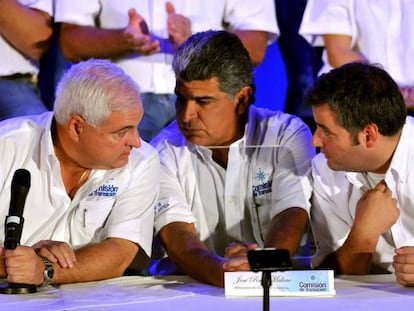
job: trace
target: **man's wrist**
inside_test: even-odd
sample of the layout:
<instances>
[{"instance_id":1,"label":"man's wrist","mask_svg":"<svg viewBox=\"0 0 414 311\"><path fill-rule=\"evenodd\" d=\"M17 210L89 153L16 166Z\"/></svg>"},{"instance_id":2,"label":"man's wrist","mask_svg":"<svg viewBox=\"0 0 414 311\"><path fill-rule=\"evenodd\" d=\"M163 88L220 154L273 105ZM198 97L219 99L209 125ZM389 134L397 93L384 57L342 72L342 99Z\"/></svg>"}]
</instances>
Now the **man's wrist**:
<instances>
[{"instance_id":1,"label":"man's wrist","mask_svg":"<svg viewBox=\"0 0 414 311\"><path fill-rule=\"evenodd\" d=\"M45 287L51 284L54 276L54 270L53 265L47 258L40 255L39 256L42 260L44 264L43 279L43 283L39 286L41 287Z\"/></svg>"}]
</instances>

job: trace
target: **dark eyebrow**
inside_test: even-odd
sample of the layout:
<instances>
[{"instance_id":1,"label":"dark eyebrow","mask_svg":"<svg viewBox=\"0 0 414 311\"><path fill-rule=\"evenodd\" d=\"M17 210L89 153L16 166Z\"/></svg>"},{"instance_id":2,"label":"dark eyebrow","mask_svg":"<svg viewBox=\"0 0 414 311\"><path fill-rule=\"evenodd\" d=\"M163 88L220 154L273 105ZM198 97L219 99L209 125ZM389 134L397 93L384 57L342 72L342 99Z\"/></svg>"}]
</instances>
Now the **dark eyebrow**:
<instances>
[{"instance_id":1,"label":"dark eyebrow","mask_svg":"<svg viewBox=\"0 0 414 311\"><path fill-rule=\"evenodd\" d=\"M316 125L326 131L330 132L330 129L324 125L319 123L316 123Z\"/></svg>"},{"instance_id":2,"label":"dark eyebrow","mask_svg":"<svg viewBox=\"0 0 414 311\"><path fill-rule=\"evenodd\" d=\"M178 97L183 98L187 100L193 100L197 101L204 100L215 100L215 97L206 95L204 96L199 96L188 98L187 98L182 94L176 91L175 90L175 95Z\"/></svg>"}]
</instances>

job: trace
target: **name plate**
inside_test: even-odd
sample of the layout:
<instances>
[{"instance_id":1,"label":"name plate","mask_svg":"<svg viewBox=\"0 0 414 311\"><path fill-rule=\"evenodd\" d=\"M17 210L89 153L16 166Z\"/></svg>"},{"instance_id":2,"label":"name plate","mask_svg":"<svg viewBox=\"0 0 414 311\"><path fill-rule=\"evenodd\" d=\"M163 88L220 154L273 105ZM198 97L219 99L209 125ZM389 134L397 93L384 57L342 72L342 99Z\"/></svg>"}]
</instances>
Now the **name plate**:
<instances>
[{"instance_id":1,"label":"name plate","mask_svg":"<svg viewBox=\"0 0 414 311\"><path fill-rule=\"evenodd\" d=\"M333 270L286 270L288 271L272 272L271 274L272 284L269 290L269 296L332 296L336 294L334 287L334 274ZM225 296L263 296L263 288L261 284L262 272L225 272Z\"/></svg>"}]
</instances>

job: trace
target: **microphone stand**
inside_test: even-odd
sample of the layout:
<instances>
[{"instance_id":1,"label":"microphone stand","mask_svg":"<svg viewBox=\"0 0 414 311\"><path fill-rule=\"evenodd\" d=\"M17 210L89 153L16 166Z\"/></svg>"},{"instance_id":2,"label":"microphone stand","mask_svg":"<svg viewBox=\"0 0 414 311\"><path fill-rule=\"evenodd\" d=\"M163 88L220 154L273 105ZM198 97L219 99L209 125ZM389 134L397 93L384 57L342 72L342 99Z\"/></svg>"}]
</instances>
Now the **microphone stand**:
<instances>
[{"instance_id":1,"label":"microphone stand","mask_svg":"<svg viewBox=\"0 0 414 311\"><path fill-rule=\"evenodd\" d=\"M269 311L270 301L270 288L272 284L272 280L271 275L272 272L281 271L292 269L292 265L290 255L287 249L263 248L265 249L261 249L249 250L247 254L248 259L251 270L255 272L262 271L262 275L261 284L263 288L263 311Z\"/></svg>"},{"instance_id":2,"label":"microphone stand","mask_svg":"<svg viewBox=\"0 0 414 311\"><path fill-rule=\"evenodd\" d=\"M270 301L270 288L272 284L271 273L271 271L262 271L262 277L261 284L263 288L263 311L269 311Z\"/></svg>"},{"instance_id":3,"label":"microphone stand","mask_svg":"<svg viewBox=\"0 0 414 311\"><path fill-rule=\"evenodd\" d=\"M14 283L3 283L5 284L0 284L0 293L3 294L25 294L36 293L37 291L37 286L35 285L30 284Z\"/></svg>"}]
</instances>

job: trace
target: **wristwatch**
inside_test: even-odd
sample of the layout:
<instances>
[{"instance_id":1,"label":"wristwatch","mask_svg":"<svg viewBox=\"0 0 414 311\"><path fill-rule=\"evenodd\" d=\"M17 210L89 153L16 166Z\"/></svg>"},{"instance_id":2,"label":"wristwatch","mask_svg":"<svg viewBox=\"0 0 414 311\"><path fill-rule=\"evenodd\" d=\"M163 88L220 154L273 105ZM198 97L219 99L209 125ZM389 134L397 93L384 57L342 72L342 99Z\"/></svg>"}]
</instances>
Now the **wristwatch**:
<instances>
[{"instance_id":1,"label":"wristwatch","mask_svg":"<svg viewBox=\"0 0 414 311\"><path fill-rule=\"evenodd\" d=\"M44 271L44 280L40 287L44 287L49 285L51 282L54 276L54 269L52 263L46 258L42 256L40 256L40 257L44 263L45 266Z\"/></svg>"}]
</instances>

